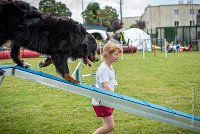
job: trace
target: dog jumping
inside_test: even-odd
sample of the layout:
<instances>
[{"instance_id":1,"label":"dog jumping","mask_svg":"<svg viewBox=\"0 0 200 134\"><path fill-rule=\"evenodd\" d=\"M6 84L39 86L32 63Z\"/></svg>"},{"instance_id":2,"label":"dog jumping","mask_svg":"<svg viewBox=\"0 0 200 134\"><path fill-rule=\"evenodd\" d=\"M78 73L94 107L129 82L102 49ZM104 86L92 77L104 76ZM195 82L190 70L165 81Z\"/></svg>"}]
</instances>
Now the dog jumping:
<instances>
[{"instance_id":1,"label":"dog jumping","mask_svg":"<svg viewBox=\"0 0 200 134\"><path fill-rule=\"evenodd\" d=\"M53 63L58 73L65 79L73 83L80 83L76 80L70 76L67 61L69 57L75 60L82 57L84 64L91 66L91 62L97 62L96 53L97 46L95 38L90 34L86 32L86 28L81 24L69 18L61 16L51 14L43 13L39 11L34 7L23 1L13 0L0 0L0 31L1 35L0 42L1 47L6 41L10 40L12 41L11 50L11 57L16 64L23 67L27 67L27 64L21 59L19 51L21 47L25 48L50 56L50 58L48 58L44 61L50 61L49 64Z\"/></svg>"}]
</instances>

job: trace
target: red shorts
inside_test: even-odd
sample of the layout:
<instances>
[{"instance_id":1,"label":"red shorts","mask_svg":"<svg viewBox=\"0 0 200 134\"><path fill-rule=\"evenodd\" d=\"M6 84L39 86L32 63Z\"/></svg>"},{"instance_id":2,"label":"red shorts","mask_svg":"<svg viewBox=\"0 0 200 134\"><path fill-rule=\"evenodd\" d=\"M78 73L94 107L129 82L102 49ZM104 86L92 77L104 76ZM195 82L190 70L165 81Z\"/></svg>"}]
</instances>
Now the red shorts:
<instances>
[{"instance_id":1,"label":"red shorts","mask_svg":"<svg viewBox=\"0 0 200 134\"><path fill-rule=\"evenodd\" d=\"M97 117L106 117L111 116L114 110L114 108L112 108L104 106L94 106L93 104L93 108L95 112Z\"/></svg>"}]
</instances>

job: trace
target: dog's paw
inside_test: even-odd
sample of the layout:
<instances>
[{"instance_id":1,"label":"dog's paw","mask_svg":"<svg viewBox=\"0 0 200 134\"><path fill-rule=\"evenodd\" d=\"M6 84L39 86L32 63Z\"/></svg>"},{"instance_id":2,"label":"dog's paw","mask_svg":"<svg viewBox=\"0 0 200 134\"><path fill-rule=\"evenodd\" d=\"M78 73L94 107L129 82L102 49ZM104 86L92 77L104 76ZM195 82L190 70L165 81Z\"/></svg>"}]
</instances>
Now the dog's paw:
<instances>
[{"instance_id":1,"label":"dog's paw","mask_svg":"<svg viewBox=\"0 0 200 134\"><path fill-rule=\"evenodd\" d=\"M25 68L29 68L33 66L32 65L28 63L23 63L23 65L21 65Z\"/></svg>"},{"instance_id":2,"label":"dog's paw","mask_svg":"<svg viewBox=\"0 0 200 134\"><path fill-rule=\"evenodd\" d=\"M79 81L74 79L74 78L71 77L70 79L66 79L69 81L75 84L81 83Z\"/></svg>"},{"instance_id":3,"label":"dog's paw","mask_svg":"<svg viewBox=\"0 0 200 134\"><path fill-rule=\"evenodd\" d=\"M40 68L45 67L45 65L44 61L42 61L38 63L38 68Z\"/></svg>"},{"instance_id":4,"label":"dog's paw","mask_svg":"<svg viewBox=\"0 0 200 134\"><path fill-rule=\"evenodd\" d=\"M75 84L81 83L80 82L74 79L71 81L69 81Z\"/></svg>"},{"instance_id":5,"label":"dog's paw","mask_svg":"<svg viewBox=\"0 0 200 134\"><path fill-rule=\"evenodd\" d=\"M39 68L46 67L53 63L52 58L47 58L44 60L39 62L38 65Z\"/></svg>"},{"instance_id":6,"label":"dog's paw","mask_svg":"<svg viewBox=\"0 0 200 134\"><path fill-rule=\"evenodd\" d=\"M67 73L64 77L64 79L69 81L75 84L81 83L77 80L76 80L68 74Z\"/></svg>"}]
</instances>

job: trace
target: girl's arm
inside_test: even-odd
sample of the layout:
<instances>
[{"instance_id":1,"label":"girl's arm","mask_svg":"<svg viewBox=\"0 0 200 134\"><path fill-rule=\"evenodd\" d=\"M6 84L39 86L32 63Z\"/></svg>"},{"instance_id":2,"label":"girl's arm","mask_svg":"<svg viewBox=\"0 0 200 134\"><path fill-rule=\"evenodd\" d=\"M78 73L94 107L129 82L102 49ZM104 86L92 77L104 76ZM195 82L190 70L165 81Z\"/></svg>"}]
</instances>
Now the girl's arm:
<instances>
[{"instance_id":1,"label":"girl's arm","mask_svg":"<svg viewBox=\"0 0 200 134\"><path fill-rule=\"evenodd\" d=\"M110 87L109 82L103 82L102 85L104 89L109 91L113 91Z\"/></svg>"}]
</instances>

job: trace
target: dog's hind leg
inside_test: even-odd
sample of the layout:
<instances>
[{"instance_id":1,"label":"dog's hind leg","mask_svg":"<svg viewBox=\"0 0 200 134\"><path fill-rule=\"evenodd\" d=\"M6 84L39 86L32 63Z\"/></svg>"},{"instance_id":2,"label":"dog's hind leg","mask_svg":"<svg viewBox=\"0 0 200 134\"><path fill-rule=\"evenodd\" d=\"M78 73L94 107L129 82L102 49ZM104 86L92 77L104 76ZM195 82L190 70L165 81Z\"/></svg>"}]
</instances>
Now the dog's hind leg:
<instances>
[{"instance_id":1,"label":"dog's hind leg","mask_svg":"<svg viewBox=\"0 0 200 134\"><path fill-rule=\"evenodd\" d=\"M20 47L15 44L12 44L11 46L11 50L10 55L13 60L17 65L27 68L29 68L31 65L27 63L24 63L24 62L20 55Z\"/></svg>"},{"instance_id":2,"label":"dog's hind leg","mask_svg":"<svg viewBox=\"0 0 200 134\"><path fill-rule=\"evenodd\" d=\"M74 79L74 78L70 76L69 71L68 65L67 62L68 57L64 56L66 55L61 55L55 54L57 55L52 55L52 60L54 65L55 65L57 72L61 74L64 79L69 81L73 83L78 83L80 82Z\"/></svg>"}]
</instances>

